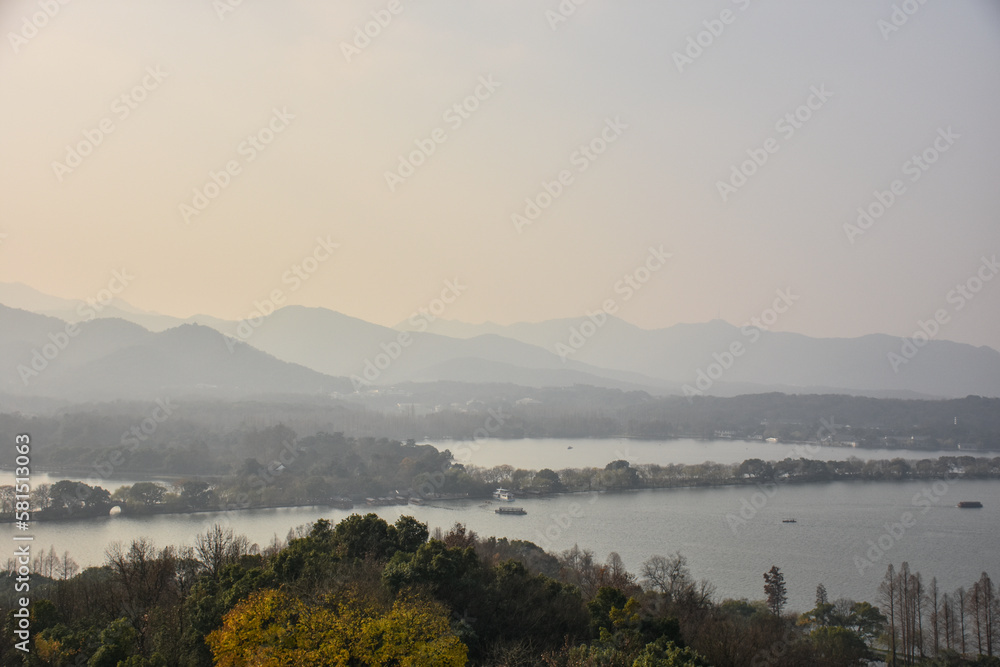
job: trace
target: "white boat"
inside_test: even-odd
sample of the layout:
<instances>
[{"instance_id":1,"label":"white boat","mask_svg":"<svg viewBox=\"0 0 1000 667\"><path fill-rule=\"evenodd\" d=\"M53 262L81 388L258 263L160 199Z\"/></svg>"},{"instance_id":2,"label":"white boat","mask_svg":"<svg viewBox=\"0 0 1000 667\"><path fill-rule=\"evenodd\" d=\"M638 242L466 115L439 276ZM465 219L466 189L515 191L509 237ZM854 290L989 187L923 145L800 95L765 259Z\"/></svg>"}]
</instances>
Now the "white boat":
<instances>
[{"instance_id":1,"label":"white boat","mask_svg":"<svg viewBox=\"0 0 1000 667\"><path fill-rule=\"evenodd\" d=\"M493 494L493 498L499 500L509 502L513 502L515 498L514 494L510 491L502 488L497 488Z\"/></svg>"}]
</instances>

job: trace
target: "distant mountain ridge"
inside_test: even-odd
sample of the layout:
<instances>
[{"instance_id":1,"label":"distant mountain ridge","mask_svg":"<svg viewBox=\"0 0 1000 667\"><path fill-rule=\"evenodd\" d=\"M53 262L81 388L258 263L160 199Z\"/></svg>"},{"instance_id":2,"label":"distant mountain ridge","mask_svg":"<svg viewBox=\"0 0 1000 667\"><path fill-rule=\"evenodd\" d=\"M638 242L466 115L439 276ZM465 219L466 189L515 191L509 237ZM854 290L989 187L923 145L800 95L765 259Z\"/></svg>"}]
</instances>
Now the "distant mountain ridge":
<instances>
[{"instance_id":1,"label":"distant mountain ridge","mask_svg":"<svg viewBox=\"0 0 1000 667\"><path fill-rule=\"evenodd\" d=\"M52 397L74 400L109 400L121 398L153 398L168 395L198 395L230 398L260 395L329 393L351 391L350 384L346 379L329 377L307 368L281 361L248 345L239 344L230 353L223 335L211 328L190 324L156 333L120 319L99 319L72 325L58 319L0 305L0 392L7 394Z\"/></svg>"},{"instance_id":2,"label":"distant mountain ridge","mask_svg":"<svg viewBox=\"0 0 1000 667\"><path fill-rule=\"evenodd\" d=\"M96 390L109 391L112 385L148 391L124 377L128 365L174 385L243 393L263 390L299 392L337 386L341 392L406 382L510 383L536 387L580 384L664 394L686 393L725 396L773 391L789 393L838 393L897 398L985 396L1000 397L1000 351L942 340L931 340L896 369L889 362L889 353L900 354L905 339L879 334L850 338L819 339L797 334L736 327L720 320L646 330L611 316L597 325L584 317L507 325L488 323L477 325L438 319L425 331L415 331L406 321L392 329L322 308L285 306L252 325L205 316L182 319L142 311L116 299L92 321L79 323L80 334L36 388L60 392L85 393L89 377ZM9 361L29 357L50 332L63 330L65 322L35 313L35 319L11 316L10 309L1 310L0 353L3 391L12 389L11 380L22 383ZM22 285L0 284L0 304L6 299L79 320L81 302L50 297ZM270 384L262 379L265 366L281 380Z\"/></svg>"},{"instance_id":3,"label":"distant mountain ridge","mask_svg":"<svg viewBox=\"0 0 1000 667\"><path fill-rule=\"evenodd\" d=\"M808 389L822 388L869 395L960 397L968 395L1000 396L1000 352L984 345L980 347L943 340L932 340L895 369L889 360L890 352L901 356L905 339L878 333L856 338L814 338L795 333L763 331L715 320L702 324L678 324L664 329L646 330L611 316L589 338L583 334L586 317L502 326L490 323L475 325L439 320L432 325L432 330L452 335L471 336L485 331L556 351L558 345L567 357L596 366L644 373L662 382L677 383L708 393L718 393L717 384L746 383L763 386ZM739 343L743 352L730 360L732 344ZM705 377L722 369L707 391Z\"/></svg>"},{"instance_id":4,"label":"distant mountain ridge","mask_svg":"<svg viewBox=\"0 0 1000 667\"><path fill-rule=\"evenodd\" d=\"M352 377L356 387L372 384L388 384L420 378L443 379L428 370L448 363L448 379L469 382L505 381L492 374L482 374L483 364L456 364L457 360L488 362L493 369L499 369L498 364L548 372L531 374L536 380L530 386L563 385L556 377L568 370L576 372L580 383L619 387L625 384L636 387L656 387L656 380L638 373L594 367L577 361L565 363L555 354L539 347L508 338L488 334L467 339L459 339L422 332L402 332L324 309L299 306L288 306L275 311L246 337L244 341L280 359L308 366L326 374Z\"/></svg>"}]
</instances>

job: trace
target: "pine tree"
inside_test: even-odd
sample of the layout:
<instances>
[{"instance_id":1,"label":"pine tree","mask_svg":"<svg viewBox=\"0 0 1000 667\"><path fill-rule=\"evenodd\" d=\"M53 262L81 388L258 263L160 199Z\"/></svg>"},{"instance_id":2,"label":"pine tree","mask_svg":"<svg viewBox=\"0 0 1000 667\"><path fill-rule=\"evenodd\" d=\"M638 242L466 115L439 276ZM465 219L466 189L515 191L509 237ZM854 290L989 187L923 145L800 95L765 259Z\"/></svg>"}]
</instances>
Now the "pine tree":
<instances>
[{"instance_id":1,"label":"pine tree","mask_svg":"<svg viewBox=\"0 0 1000 667\"><path fill-rule=\"evenodd\" d=\"M773 566L770 570L763 575L765 581L764 590L767 597L767 606L775 616L780 616L782 610L787 601L787 593L783 575L777 566Z\"/></svg>"},{"instance_id":2,"label":"pine tree","mask_svg":"<svg viewBox=\"0 0 1000 667\"><path fill-rule=\"evenodd\" d=\"M827 592L825 587L821 582L817 587L816 591L815 606L820 607L821 605L825 605L829 603Z\"/></svg>"}]
</instances>

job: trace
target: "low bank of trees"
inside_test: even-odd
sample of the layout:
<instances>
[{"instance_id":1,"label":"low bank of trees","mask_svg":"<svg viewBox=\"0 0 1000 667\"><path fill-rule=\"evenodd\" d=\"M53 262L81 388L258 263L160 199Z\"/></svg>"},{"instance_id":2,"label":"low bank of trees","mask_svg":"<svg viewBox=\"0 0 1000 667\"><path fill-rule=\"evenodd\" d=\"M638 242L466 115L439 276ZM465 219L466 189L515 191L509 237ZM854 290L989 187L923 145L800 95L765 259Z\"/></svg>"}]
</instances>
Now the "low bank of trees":
<instances>
[{"instance_id":1,"label":"low bank of trees","mask_svg":"<svg viewBox=\"0 0 1000 667\"><path fill-rule=\"evenodd\" d=\"M104 565L60 577L47 574L44 558L32 580L32 652L27 656L14 648L14 599L1 598L5 621L0 635L0 665L77 665L141 667L262 664L382 665L386 664L578 667L820 665L861 665L878 656L888 656L894 664L991 665L998 647L996 589L987 575L953 594L944 594L904 566L888 571L878 608L866 601L829 600L824 587L818 586L815 607L801 615L784 609L785 584L777 565L765 573L761 600L718 600L711 582L694 580L684 555L651 556L637 574L629 572L614 552L602 561L585 548L550 554L530 542L479 536L458 523L446 533L404 516L391 525L374 514L354 515L335 525L321 519L262 549L220 525L199 536L191 548L159 547L142 538L109 547Z\"/></svg>"}]
</instances>

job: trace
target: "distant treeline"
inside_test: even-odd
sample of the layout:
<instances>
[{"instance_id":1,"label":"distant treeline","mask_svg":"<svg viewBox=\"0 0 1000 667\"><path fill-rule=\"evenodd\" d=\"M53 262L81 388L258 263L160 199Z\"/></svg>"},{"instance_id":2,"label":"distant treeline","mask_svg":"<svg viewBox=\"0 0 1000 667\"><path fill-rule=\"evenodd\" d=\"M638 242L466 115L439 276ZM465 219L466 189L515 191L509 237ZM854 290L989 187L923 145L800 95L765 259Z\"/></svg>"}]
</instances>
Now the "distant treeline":
<instances>
[{"instance_id":1,"label":"distant treeline","mask_svg":"<svg viewBox=\"0 0 1000 667\"><path fill-rule=\"evenodd\" d=\"M440 452L432 446L386 440L346 438L343 434L320 434L300 439L285 426L264 430L268 438L285 438L279 452L269 463L246 457L230 474L214 478L181 480L170 487L153 482L140 482L120 487L112 494L100 486L64 480L51 485L37 485L31 493L35 520L104 517L116 504L127 515L312 505L350 505L374 497L392 498L404 503L411 499L454 497L489 498L498 486L522 494L547 494L569 492L600 492L697 486L766 485L854 480L879 481L966 479L1000 479L1000 457L949 456L912 461L902 459L826 461L798 458L770 462L755 458L736 464L631 464L625 460L612 461L602 468L523 470L508 465L480 467L455 463L450 451ZM0 518L11 521L15 504L14 486L0 486Z\"/></svg>"},{"instance_id":2,"label":"distant treeline","mask_svg":"<svg viewBox=\"0 0 1000 667\"><path fill-rule=\"evenodd\" d=\"M36 464L77 468L92 466L103 449L124 446L134 450L153 449L145 463L135 458L132 470L167 473L224 472L233 458L261 455L253 434L281 423L300 433L340 432L349 437L383 437L397 439L445 439L550 437L557 438L626 437L655 439L724 437L805 442L821 440L856 443L860 447L961 450L975 447L1000 451L1000 400L973 396L951 400L900 400L831 395L756 394L729 398L697 397L653 397L646 393L587 387L536 389L503 385L469 385L453 383L430 383L339 399L323 398L232 402L162 399L171 408L168 416L154 404L118 403L69 406L32 415L6 411L0 400L0 433L30 432L37 445Z\"/></svg>"},{"instance_id":3,"label":"distant treeline","mask_svg":"<svg viewBox=\"0 0 1000 667\"><path fill-rule=\"evenodd\" d=\"M349 438L340 433L323 433L301 438L284 425L252 432L248 437L250 450L267 452L259 457L245 456L228 464L226 474L179 480L170 487L154 482L141 482L119 488L112 494L100 485L101 478L110 478L110 473L127 474L136 455L126 448L114 448L91 453L103 474L93 474L87 482L63 480L50 485L36 484L32 490L33 518L37 520L106 516L110 508L117 505L130 514L238 509L331 503L343 498L408 494L415 483L439 475L450 480L459 475L461 468L452 469L451 454L428 445L372 438ZM0 506L6 519L11 519L15 501L14 486L0 486ZM202 462L206 471L222 465L207 449L200 452L206 459L195 458L194 464Z\"/></svg>"},{"instance_id":4,"label":"distant treeline","mask_svg":"<svg viewBox=\"0 0 1000 667\"><path fill-rule=\"evenodd\" d=\"M1000 457L986 458L944 456L934 460L909 461L899 458L888 460L868 460L824 461L801 458L770 462L752 458L739 464L724 464L709 462L698 464L642 464L633 466L626 460L613 461L602 468L527 471L506 466L483 468L471 466L454 466L462 472L453 477L457 485L444 487L445 492L467 490L472 494L483 494L497 486L528 493L551 493L704 486L782 484L854 480L883 481L954 479L1000 479Z\"/></svg>"}]
</instances>

